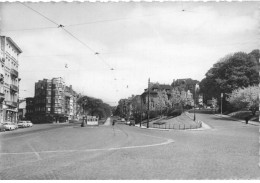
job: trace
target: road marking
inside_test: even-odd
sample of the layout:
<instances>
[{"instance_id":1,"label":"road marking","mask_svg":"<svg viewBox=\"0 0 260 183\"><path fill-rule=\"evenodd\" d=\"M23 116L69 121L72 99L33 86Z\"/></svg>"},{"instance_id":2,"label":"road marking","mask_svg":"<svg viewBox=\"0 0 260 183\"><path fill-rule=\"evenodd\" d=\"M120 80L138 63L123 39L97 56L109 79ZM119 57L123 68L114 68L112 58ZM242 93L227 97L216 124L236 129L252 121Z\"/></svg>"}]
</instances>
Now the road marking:
<instances>
[{"instance_id":1,"label":"road marking","mask_svg":"<svg viewBox=\"0 0 260 183\"><path fill-rule=\"evenodd\" d=\"M107 148L93 149L75 150L66 150L48 151L44 151L22 152L14 152L4 153L0 153L0 155L13 155L30 154L38 154L40 158L40 153L66 153L83 152L88 152L103 151L107 151L118 150L127 149L142 148L153 147L158 146L167 145L174 142L175 141L171 139L167 139L165 142L153 144L143 145L134 146L118 147ZM153 137L156 138L165 139L167 138L153 136L149 135L141 134L142 135Z\"/></svg>"},{"instance_id":2,"label":"road marking","mask_svg":"<svg viewBox=\"0 0 260 183\"><path fill-rule=\"evenodd\" d=\"M35 148L33 148L33 146L29 143L27 143L30 148L31 150L32 148L32 151L36 156L38 160L41 160L42 159L39 154L40 153L36 152Z\"/></svg>"}]
</instances>

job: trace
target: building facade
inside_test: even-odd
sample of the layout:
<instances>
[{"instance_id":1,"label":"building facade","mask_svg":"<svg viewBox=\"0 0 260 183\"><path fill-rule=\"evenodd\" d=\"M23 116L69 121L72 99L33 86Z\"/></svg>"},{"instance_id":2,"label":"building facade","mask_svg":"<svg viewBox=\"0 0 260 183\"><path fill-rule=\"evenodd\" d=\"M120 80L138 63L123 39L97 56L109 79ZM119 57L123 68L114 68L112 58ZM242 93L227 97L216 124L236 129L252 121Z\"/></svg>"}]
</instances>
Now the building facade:
<instances>
[{"instance_id":1,"label":"building facade","mask_svg":"<svg viewBox=\"0 0 260 183\"><path fill-rule=\"evenodd\" d=\"M26 109L25 118L28 120L32 121L32 120L34 113L35 108L34 105L34 101L35 101L34 97L29 97L25 99L26 101Z\"/></svg>"},{"instance_id":2,"label":"building facade","mask_svg":"<svg viewBox=\"0 0 260 183\"><path fill-rule=\"evenodd\" d=\"M76 105L77 97L77 93L72 89L72 85L68 86L70 87L66 86L65 87L65 113L67 116L69 120L77 118L76 117L76 111L77 105L76 107L77 103Z\"/></svg>"},{"instance_id":3,"label":"building facade","mask_svg":"<svg viewBox=\"0 0 260 183\"><path fill-rule=\"evenodd\" d=\"M35 96L33 102L31 100L31 98L28 99L27 104L27 108L32 108L34 109L30 111L34 114L28 113L26 116L30 117L33 122L36 123L64 122L71 119L75 119L76 113L76 100L77 94L72 88L72 86L69 87L65 85L63 78L57 77L58 78L38 80L35 84ZM33 103L33 107L28 103L30 102Z\"/></svg>"},{"instance_id":4,"label":"building facade","mask_svg":"<svg viewBox=\"0 0 260 183\"><path fill-rule=\"evenodd\" d=\"M0 115L0 122L7 121L13 122L17 123L18 119L18 109L19 87L19 82L20 80L18 70L19 65L18 58L22 51L14 41L9 37L4 36L0 36L1 43L1 56L0 79L0 104L1 108Z\"/></svg>"}]
</instances>

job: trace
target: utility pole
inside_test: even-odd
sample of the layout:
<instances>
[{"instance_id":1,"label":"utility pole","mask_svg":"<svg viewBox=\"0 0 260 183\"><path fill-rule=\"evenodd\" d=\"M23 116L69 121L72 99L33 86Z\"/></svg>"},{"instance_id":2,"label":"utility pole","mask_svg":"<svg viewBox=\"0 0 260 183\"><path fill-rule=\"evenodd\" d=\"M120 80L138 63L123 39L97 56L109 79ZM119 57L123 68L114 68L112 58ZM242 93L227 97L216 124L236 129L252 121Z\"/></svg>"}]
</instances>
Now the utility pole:
<instances>
[{"instance_id":1,"label":"utility pole","mask_svg":"<svg viewBox=\"0 0 260 183\"><path fill-rule=\"evenodd\" d=\"M195 109L196 97L196 87L197 83L195 86L194 97L194 121L196 121Z\"/></svg>"},{"instance_id":2,"label":"utility pole","mask_svg":"<svg viewBox=\"0 0 260 183\"><path fill-rule=\"evenodd\" d=\"M141 107L140 111L141 109L141 114L140 119L141 117L140 122L140 127L141 129L142 116L142 97L140 96L141 105L140 109Z\"/></svg>"},{"instance_id":3,"label":"utility pole","mask_svg":"<svg viewBox=\"0 0 260 183\"><path fill-rule=\"evenodd\" d=\"M223 93L221 93L221 117L222 115L222 103Z\"/></svg>"},{"instance_id":4,"label":"utility pole","mask_svg":"<svg viewBox=\"0 0 260 183\"><path fill-rule=\"evenodd\" d=\"M147 128L149 128L149 104L150 92L149 88L150 84L150 77L148 80L148 102L147 103L148 105L147 110L148 108L147 113Z\"/></svg>"}]
</instances>

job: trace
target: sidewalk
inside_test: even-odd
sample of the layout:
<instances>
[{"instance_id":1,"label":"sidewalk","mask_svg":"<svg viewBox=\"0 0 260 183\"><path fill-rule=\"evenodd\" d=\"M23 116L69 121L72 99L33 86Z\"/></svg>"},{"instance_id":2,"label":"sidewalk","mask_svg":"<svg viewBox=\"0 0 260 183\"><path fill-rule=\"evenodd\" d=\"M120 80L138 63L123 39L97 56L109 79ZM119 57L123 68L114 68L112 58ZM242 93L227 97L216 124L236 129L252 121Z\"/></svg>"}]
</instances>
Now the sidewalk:
<instances>
[{"instance_id":1,"label":"sidewalk","mask_svg":"<svg viewBox=\"0 0 260 183\"><path fill-rule=\"evenodd\" d=\"M236 118L232 117L228 115L214 114L216 116L224 118L228 118L235 121L239 121L243 123L245 123L245 120L243 120ZM259 126L260 123L259 122L251 121L249 119L248 124L249 124L257 126Z\"/></svg>"},{"instance_id":2,"label":"sidewalk","mask_svg":"<svg viewBox=\"0 0 260 183\"><path fill-rule=\"evenodd\" d=\"M107 119L103 125L105 126L109 126L111 124L110 119L111 118L107 118Z\"/></svg>"}]
</instances>

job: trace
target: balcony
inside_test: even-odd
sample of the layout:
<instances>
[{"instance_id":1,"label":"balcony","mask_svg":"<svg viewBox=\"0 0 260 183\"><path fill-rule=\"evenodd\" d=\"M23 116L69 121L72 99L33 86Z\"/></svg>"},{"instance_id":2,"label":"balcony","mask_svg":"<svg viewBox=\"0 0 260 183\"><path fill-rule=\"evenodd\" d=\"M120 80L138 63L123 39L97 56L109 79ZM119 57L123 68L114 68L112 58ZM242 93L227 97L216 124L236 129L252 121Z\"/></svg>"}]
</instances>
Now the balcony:
<instances>
[{"instance_id":1,"label":"balcony","mask_svg":"<svg viewBox=\"0 0 260 183\"><path fill-rule=\"evenodd\" d=\"M16 85L10 84L10 90L12 90L14 92L18 92L19 89L18 88Z\"/></svg>"},{"instance_id":2,"label":"balcony","mask_svg":"<svg viewBox=\"0 0 260 183\"><path fill-rule=\"evenodd\" d=\"M3 74L0 74L0 83L3 84L4 82L4 78Z\"/></svg>"},{"instance_id":3,"label":"balcony","mask_svg":"<svg viewBox=\"0 0 260 183\"><path fill-rule=\"evenodd\" d=\"M5 62L5 58L4 58L0 59L0 60L2 63L3 65Z\"/></svg>"},{"instance_id":4,"label":"balcony","mask_svg":"<svg viewBox=\"0 0 260 183\"><path fill-rule=\"evenodd\" d=\"M0 103L2 103L3 102L5 98L5 94L4 93L0 91Z\"/></svg>"},{"instance_id":5,"label":"balcony","mask_svg":"<svg viewBox=\"0 0 260 183\"><path fill-rule=\"evenodd\" d=\"M18 71L14 70L16 69L11 69L11 71L10 72L13 77L18 78Z\"/></svg>"},{"instance_id":6,"label":"balcony","mask_svg":"<svg viewBox=\"0 0 260 183\"><path fill-rule=\"evenodd\" d=\"M12 107L17 108L17 102L9 101L5 101L5 104Z\"/></svg>"}]
</instances>

